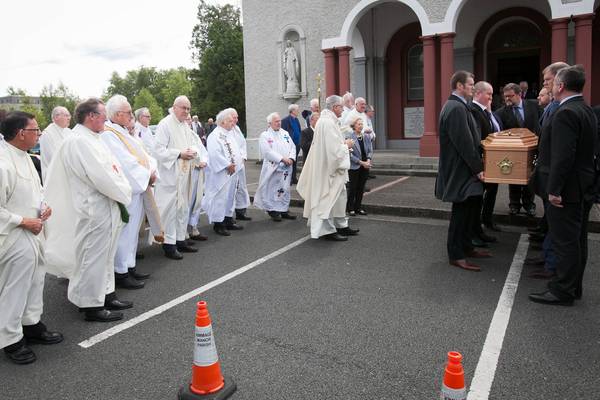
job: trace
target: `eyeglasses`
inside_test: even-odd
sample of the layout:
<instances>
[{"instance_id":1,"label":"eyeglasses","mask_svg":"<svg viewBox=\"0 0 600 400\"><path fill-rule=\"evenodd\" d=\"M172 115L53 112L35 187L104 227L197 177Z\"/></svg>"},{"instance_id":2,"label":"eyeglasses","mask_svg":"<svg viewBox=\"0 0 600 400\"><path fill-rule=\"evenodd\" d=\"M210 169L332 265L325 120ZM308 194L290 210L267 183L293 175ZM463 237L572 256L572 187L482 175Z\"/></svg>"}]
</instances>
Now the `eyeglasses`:
<instances>
[{"instance_id":1,"label":"eyeglasses","mask_svg":"<svg viewBox=\"0 0 600 400\"><path fill-rule=\"evenodd\" d=\"M23 128L22 131L35 132L38 136L41 135L41 130L38 128Z\"/></svg>"},{"instance_id":2,"label":"eyeglasses","mask_svg":"<svg viewBox=\"0 0 600 400\"><path fill-rule=\"evenodd\" d=\"M130 115L133 115L132 111L117 111L117 113L122 113Z\"/></svg>"}]
</instances>

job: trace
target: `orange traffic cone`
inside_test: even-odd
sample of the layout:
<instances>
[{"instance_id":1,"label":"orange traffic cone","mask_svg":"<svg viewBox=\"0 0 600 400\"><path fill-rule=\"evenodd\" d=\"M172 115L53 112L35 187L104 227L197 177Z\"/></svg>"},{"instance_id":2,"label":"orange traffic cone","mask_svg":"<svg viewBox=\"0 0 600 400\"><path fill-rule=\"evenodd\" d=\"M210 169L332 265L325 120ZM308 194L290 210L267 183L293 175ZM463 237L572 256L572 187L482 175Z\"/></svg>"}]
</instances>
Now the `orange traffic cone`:
<instances>
[{"instance_id":1,"label":"orange traffic cone","mask_svg":"<svg viewBox=\"0 0 600 400\"><path fill-rule=\"evenodd\" d=\"M445 369L440 399L443 400L465 400L467 396L464 377L464 371L461 363L462 359L462 355L454 351L448 352L448 363Z\"/></svg>"},{"instance_id":2,"label":"orange traffic cone","mask_svg":"<svg viewBox=\"0 0 600 400\"><path fill-rule=\"evenodd\" d=\"M192 368L192 380L191 384L181 388L178 395L178 399L182 400L193 399L226 399L234 393L237 387L233 380L229 378L225 379L222 376L212 329L210 316L207 309L207 303L200 300L197 304L195 335L194 360Z\"/></svg>"}]
</instances>

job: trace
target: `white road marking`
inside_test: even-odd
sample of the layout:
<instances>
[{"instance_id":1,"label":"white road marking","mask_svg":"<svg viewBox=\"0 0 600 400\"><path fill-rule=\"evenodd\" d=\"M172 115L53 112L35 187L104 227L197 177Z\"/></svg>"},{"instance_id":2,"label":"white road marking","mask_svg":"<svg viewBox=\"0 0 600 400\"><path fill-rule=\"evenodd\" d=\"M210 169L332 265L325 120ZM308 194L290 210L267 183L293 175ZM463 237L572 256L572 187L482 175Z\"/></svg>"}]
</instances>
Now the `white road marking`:
<instances>
[{"instance_id":1,"label":"white road marking","mask_svg":"<svg viewBox=\"0 0 600 400\"><path fill-rule=\"evenodd\" d=\"M115 326L79 343L82 348L88 348L105 340L121 332L160 314L213 288L276 257L296 247L310 239L310 234L289 244L284 247L254 261L244 266L202 286L178 297L166 303Z\"/></svg>"},{"instance_id":2,"label":"white road marking","mask_svg":"<svg viewBox=\"0 0 600 400\"><path fill-rule=\"evenodd\" d=\"M471 384L467 398L467 400L487 400L489 397L506 331L509 321L523 266L523 263L527 253L529 242L526 234L521 234L516 251L501 294L489 328L487 336Z\"/></svg>"},{"instance_id":3,"label":"white road marking","mask_svg":"<svg viewBox=\"0 0 600 400\"><path fill-rule=\"evenodd\" d=\"M247 187L250 186L258 185L260 183L258 182L255 182L247 184Z\"/></svg>"},{"instance_id":4,"label":"white road marking","mask_svg":"<svg viewBox=\"0 0 600 400\"><path fill-rule=\"evenodd\" d=\"M406 180L409 179L409 176L403 176L393 181L383 185L374 188L370 191L364 193L364 196L366 196L373 193L384 189L389 187Z\"/></svg>"}]
</instances>

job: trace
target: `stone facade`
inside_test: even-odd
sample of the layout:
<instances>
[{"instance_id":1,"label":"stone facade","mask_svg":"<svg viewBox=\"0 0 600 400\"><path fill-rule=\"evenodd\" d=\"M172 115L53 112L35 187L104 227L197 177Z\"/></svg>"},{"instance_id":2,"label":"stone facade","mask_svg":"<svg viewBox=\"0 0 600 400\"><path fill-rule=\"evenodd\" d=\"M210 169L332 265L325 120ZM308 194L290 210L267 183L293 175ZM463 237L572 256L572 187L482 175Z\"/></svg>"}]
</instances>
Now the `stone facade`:
<instances>
[{"instance_id":1,"label":"stone facade","mask_svg":"<svg viewBox=\"0 0 600 400\"><path fill-rule=\"evenodd\" d=\"M309 108L309 101L317 95L317 73L326 80L321 83L322 99L326 96L326 84L335 82L336 92L347 86L357 96L364 96L376 109L375 130L378 134L377 148L423 148L422 140L414 139L414 132L403 132L403 123L398 129L390 120L395 109L389 109L395 104L403 104L398 112L403 114L407 109L406 126L415 126L415 112L421 112L425 121L425 136L433 134L435 140L435 117L448 90L439 82L446 82L448 71L443 68L478 70L483 71L478 79L487 79L487 56L481 57L482 29L504 11L516 10L517 14L499 17L499 22L531 18L526 13L521 15L521 11L526 8L543 19L549 33L553 22L567 17L570 22L564 53L569 55L569 62L579 62L582 56L577 57L574 50L576 46L575 27L576 15L590 15L598 4L593 0L530 0L526 3L516 0L306 0L290 3L273 0L246 0L243 4L247 129L250 157L258 157L257 138L266 127L266 116L274 110L286 116L288 105L292 102L299 104L302 111ZM431 37L436 48L435 57L452 54L451 59L435 60L435 72L426 68L430 80L425 79L425 92L435 93L436 99L427 107L427 100L408 104L404 99L393 99L395 93L388 87L396 71L389 69L395 53L389 53L393 40L399 40L395 33L411 24L420 28L414 39ZM282 93L282 71L281 58L282 44L289 32L294 32L296 50L303 46L301 74L304 95L298 99L285 99ZM333 52L337 64L326 65L324 50ZM351 48L347 66L343 54L344 48ZM539 62L546 61L542 50ZM600 102L600 90L594 90L598 97Z\"/></svg>"}]
</instances>

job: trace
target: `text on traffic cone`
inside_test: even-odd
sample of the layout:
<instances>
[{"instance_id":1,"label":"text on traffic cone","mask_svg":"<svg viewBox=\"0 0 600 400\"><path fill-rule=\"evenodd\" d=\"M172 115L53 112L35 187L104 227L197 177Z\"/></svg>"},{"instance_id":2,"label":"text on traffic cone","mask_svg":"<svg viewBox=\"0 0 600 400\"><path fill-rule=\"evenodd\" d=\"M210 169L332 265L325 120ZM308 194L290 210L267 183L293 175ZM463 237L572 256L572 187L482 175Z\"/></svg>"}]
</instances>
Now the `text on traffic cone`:
<instances>
[{"instance_id":1,"label":"text on traffic cone","mask_svg":"<svg viewBox=\"0 0 600 400\"><path fill-rule=\"evenodd\" d=\"M192 381L189 389L194 393L199 394L206 394L213 393L224 387L224 379L222 375L213 334L210 316L207 309L207 305L205 301L199 301L197 305L195 331L194 360L192 368Z\"/></svg>"}]
</instances>

